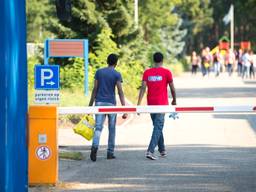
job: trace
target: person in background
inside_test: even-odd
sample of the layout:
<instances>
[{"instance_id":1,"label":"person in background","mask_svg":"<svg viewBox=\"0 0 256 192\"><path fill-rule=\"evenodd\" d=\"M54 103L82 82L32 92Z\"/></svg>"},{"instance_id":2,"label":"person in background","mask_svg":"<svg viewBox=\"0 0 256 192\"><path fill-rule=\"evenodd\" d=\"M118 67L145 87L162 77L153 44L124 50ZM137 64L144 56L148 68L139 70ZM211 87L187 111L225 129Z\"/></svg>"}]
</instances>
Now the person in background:
<instances>
[{"instance_id":1,"label":"person in background","mask_svg":"<svg viewBox=\"0 0 256 192\"><path fill-rule=\"evenodd\" d=\"M251 49L249 53L250 57L250 64L251 62L250 69L250 78L254 78L255 80L255 70L256 65L255 61L256 63L255 58L256 60L254 53L253 55L253 51Z\"/></svg>"},{"instance_id":2,"label":"person in background","mask_svg":"<svg viewBox=\"0 0 256 192\"><path fill-rule=\"evenodd\" d=\"M118 60L117 54L110 54L107 59L108 66L97 70L95 75L94 86L92 92L90 101L88 106L92 106L95 100L95 106L116 106L115 89L117 86L120 101L123 106L125 105L125 100L123 91L122 86L122 77L120 73L115 70ZM92 161L96 161L100 138L106 116L106 114L96 114L95 117L95 130L92 144L90 157ZM116 158L114 154L115 142L116 114L108 114L108 127L109 131L108 142L107 155L107 159L114 159ZM127 118L127 114L123 114L123 119Z\"/></svg>"},{"instance_id":3,"label":"person in background","mask_svg":"<svg viewBox=\"0 0 256 192\"><path fill-rule=\"evenodd\" d=\"M227 71L230 77L232 74L235 63L235 56L233 52L231 51L233 50L229 50L228 52L227 50L226 59L225 57L226 61Z\"/></svg>"},{"instance_id":4,"label":"person in background","mask_svg":"<svg viewBox=\"0 0 256 192\"><path fill-rule=\"evenodd\" d=\"M243 66L242 62L243 50L241 49L239 49L237 56L237 70L238 76L242 76L243 72Z\"/></svg>"},{"instance_id":5,"label":"person in background","mask_svg":"<svg viewBox=\"0 0 256 192\"><path fill-rule=\"evenodd\" d=\"M196 75L200 60L199 55L198 57L195 51L193 51L191 57L192 72L192 76L194 73Z\"/></svg>"},{"instance_id":6,"label":"person in background","mask_svg":"<svg viewBox=\"0 0 256 192\"><path fill-rule=\"evenodd\" d=\"M213 54L214 69L215 75L216 77L219 76L220 72L221 62L221 56L219 52L219 51L218 49L214 55Z\"/></svg>"},{"instance_id":7,"label":"person in background","mask_svg":"<svg viewBox=\"0 0 256 192\"><path fill-rule=\"evenodd\" d=\"M207 60L206 53L205 49L202 49L201 56L201 71L203 76L205 76L207 72L206 69L206 64Z\"/></svg>"},{"instance_id":8,"label":"person in background","mask_svg":"<svg viewBox=\"0 0 256 192\"><path fill-rule=\"evenodd\" d=\"M147 105L168 105L168 96L167 87L169 86L172 96L173 100L172 101L172 105L176 105L176 94L173 81L173 77L171 71L163 67L163 56L161 52L156 52L153 56L154 63L154 67L149 69L145 70L143 74L142 83L139 94L137 105L140 105L147 87L148 88L147 93ZM155 160L158 158L154 154L155 147L158 146L158 150L161 157L167 156L166 149L165 149L163 132L165 113L154 113L150 114L153 125L153 130L151 138L146 154L146 158L153 160Z\"/></svg>"},{"instance_id":9,"label":"person in background","mask_svg":"<svg viewBox=\"0 0 256 192\"><path fill-rule=\"evenodd\" d=\"M249 78L250 74L251 59L249 53L249 51L247 50L245 50L243 56L242 55L243 70L242 78Z\"/></svg>"},{"instance_id":10,"label":"person in background","mask_svg":"<svg viewBox=\"0 0 256 192\"><path fill-rule=\"evenodd\" d=\"M209 77L210 72L210 68L212 65L212 56L210 52L210 48L208 47L206 47L206 48L202 50L202 72L203 76L204 76L208 75Z\"/></svg>"}]
</instances>

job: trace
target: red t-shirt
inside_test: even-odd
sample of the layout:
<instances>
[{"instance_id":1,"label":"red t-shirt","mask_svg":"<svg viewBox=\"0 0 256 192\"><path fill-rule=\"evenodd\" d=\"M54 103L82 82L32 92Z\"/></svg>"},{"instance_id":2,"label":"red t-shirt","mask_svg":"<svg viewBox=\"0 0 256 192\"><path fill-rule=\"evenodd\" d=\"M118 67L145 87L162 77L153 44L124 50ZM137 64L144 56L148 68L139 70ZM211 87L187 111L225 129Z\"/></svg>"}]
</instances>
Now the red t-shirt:
<instances>
[{"instance_id":1,"label":"red t-shirt","mask_svg":"<svg viewBox=\"0 0 256 192\"><path fill-rule=\"evenodd\" d=\"M148 89L147 96L147 101L148 105L168 105L168 93L167 91L168 83L173 81L173 79L171 71L162 67L158 67L156 68L151 68L146 70L143 75L143 81L145 81L147 85Z\"/></svg>"}]
</instances>

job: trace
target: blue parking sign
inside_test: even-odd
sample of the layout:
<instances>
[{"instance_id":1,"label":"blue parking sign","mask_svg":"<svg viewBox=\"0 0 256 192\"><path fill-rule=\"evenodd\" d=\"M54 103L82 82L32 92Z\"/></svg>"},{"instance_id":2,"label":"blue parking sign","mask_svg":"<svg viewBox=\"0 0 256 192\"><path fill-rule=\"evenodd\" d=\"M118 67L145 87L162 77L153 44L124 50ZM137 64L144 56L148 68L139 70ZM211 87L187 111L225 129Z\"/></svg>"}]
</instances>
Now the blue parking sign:
<instances>
[{"instance_id":1,"label":"blue parking sign","mask_svg":"<svg viewBox=\"0 0 256 192\"><path fill-rule=\"evenodd\" d=\"M35 65L35 89L40 90L58 90L59 88L59 66L57 65Z\"/></svg>"}]
</instances>

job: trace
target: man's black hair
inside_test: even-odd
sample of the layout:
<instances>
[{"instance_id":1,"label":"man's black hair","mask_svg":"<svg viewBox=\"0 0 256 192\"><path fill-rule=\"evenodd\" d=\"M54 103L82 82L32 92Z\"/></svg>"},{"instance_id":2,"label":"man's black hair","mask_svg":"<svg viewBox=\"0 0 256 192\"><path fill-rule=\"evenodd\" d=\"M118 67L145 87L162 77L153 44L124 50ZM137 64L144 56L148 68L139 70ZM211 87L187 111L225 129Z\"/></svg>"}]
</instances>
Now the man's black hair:
<instances>
[{"instance_id":1,"label":"man's black hair","mask_svg":"<svg viewBox=\"0 0 256 192\"><path fill-rule=\"evenodd\" d=\"M107 61L108 65L112 66L117 64L118 58L119 57L115 54L110 54L107 59Z\"/></svg>"},{"instance_id":2,"label":"man's black hair","mask_svg":"<svg viewBox=\"0 0 256 192\"><path fill-rule=\"evenodd\" d=\"M156 52L155 54L154 52L153 59L155 63L159 63L163 61L163 54L159 52Z\"/></svg>"}]
</instances>

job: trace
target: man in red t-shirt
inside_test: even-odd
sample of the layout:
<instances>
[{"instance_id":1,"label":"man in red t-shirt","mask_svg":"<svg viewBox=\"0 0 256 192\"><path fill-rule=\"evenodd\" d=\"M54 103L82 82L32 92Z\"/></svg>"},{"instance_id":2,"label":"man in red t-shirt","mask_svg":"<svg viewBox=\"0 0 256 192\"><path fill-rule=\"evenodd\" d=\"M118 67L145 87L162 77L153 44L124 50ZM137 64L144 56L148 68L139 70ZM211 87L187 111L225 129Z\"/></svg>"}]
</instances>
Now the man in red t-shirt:
<instances>
[{"instance_id":1,"label":"man in red t-shirt","mask_svg":"<svg viewBox=\"0 0 256 192\"><path fill-rule=\"evenodd\" d=\"M169 84L173 100L171 104L176 106L176 95L171 71L167 69L162 67L163 63L163 56L160 52L156 52L153 56L153 58L155 65L154 67L146 70L143 75L142 84L140 91L137 105L140 105L147 86L148 89L147 94L147 105L168 105L168 95L167 88ZM164 126L164 121L165 113L156 113L150 114L154 126L152 135L151 140L146 153L146 157L152 160L156 160L158 158L154 154L154 149L158 144L158 151L160 152L160 156L164 157L168 155L167 154L165 149L163 133L162 131Z\"/></svg>"}]
</instances>

